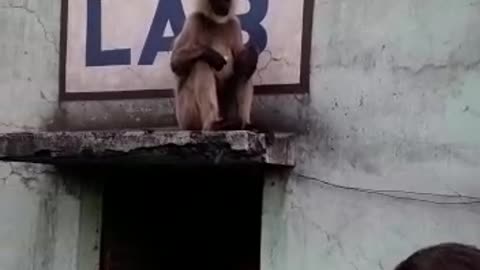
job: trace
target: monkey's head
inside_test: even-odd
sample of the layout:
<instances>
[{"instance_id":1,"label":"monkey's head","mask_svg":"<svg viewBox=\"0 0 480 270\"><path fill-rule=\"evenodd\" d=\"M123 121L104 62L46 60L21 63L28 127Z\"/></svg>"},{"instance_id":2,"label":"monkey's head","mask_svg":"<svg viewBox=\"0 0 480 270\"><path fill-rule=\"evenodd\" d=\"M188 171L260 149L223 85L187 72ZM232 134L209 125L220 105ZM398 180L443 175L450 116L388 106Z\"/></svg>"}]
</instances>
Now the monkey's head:
<instances>
[{"instance_id":1,"label":"monkey's head","mask_svg":"<svg viewBox=\"0 0 480 270\"><path fill-rule=\"evenodd\" d=\"M234 9L234 4L236 0L198 0L199 5L198 10L203 13L208 17L218 23L225 23L233 15Z\"/></svg>"}]
</instances>

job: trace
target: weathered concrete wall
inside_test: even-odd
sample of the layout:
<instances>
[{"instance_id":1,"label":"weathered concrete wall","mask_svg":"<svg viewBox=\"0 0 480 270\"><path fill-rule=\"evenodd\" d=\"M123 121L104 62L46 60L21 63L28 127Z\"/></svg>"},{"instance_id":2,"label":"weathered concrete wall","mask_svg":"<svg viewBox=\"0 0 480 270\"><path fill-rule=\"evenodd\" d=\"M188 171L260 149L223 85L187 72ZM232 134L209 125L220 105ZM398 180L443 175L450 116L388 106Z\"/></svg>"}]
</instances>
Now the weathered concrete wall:
<instances>
[{"instance_id":1,"label":"weathered concrete wall","mask_svg":"<svg viewBox=\"0 0 480 270\"><path fill-rule=\"evenodd\" d=\"M460 198L460 194L480 198L480 137L478 133L480 126L480 31L480 4L475 0L407 0L403 1L383 0L329 0L316 1L311 83L312 91L309 97L285 98L264 98L259 101L258 114L267 113L270 119L287 119L285 128L297 127L304 132L298 141L298 166L294 172L270 177L270 184L266 185L264 209L263 269L392 269L394 265L418 248L443 241L458 241L480 245L480 205L468 203L474 199ZM399 191L447 194L458 197L430 196ZM378 190L396 190L387 194Z\"/></svg>"},{"instance_id":2,"label":"weathered concrete wall","mask_svg":"<svg viewBox=\"0 0 480 270\"><path fill-rule=\"evenodd\" d=\"M311 95L307 96L262 97L256 99L254 118L278 129L299 132L297 153L298 165L294 172L273 173L269 176L265 191L263 237L263 269L390 269L403 258L421 246L447 240L480 244L480 207L458 194L480 197L478 181L480 174L480 91L480 4L473 0L325 0L316 1L312 53ZM0 4L0 131L52 128L80 129L168 125L173 123L171 100L83 102L57 104L58 84L58 60L60 21L60 0L25 1L4 0ZM99 207L93 194L84 200L50 168L13 164L0 164L0 171L0 248L0 269L92 269L96 261L82 259L96 257L89 245L95 242L94 228L98 221L95 211ZM90 237L87 244L77 241L83 232ZM445 194L439 197L398 191ZM377 190L395 190L387 194Z\"/></svg>"},{"instance_id":3,"label":"weathered concrete wall","mask_svg":"<svg viewBox=\"0 0 480 270\"><path fill-rule=\"evenodd\" d=\"M94 269L91 265L96 263L98 249L94 249L97 239L99 199L98 192L86 186L80 186L77 181L61 176L52 167L14 163L0 163L0 270L61 270ZM0 132L44 129L53 121L58 110L57 100L58 90L60 11L60 0L36 1L24 1L2 0L0 7Z\"/></svg>"}]
</instances>

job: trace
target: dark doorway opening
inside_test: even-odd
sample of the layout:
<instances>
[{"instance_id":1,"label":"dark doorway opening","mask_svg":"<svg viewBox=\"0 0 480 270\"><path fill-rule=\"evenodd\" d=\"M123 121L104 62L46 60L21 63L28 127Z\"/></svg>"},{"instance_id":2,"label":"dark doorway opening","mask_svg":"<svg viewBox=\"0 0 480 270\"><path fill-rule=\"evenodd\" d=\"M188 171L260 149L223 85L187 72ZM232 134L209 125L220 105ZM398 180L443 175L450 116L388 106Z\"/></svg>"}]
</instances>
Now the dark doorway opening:
<instances>
[{"instance_id":1,"label":"dark doorway opening","mask_svg":"<svg viewBox=\"0 0 480 270\"><path fill-rule=\"evenodd\" d=\"M101 270L187 269L191 267L210 269L237 269L260 270L261 219L263 178L262 170L250 167L238 168L211 168L201 167L196 168L116 170L105 182L104 191L101 254Z\"/></svg>"}]
</instances>

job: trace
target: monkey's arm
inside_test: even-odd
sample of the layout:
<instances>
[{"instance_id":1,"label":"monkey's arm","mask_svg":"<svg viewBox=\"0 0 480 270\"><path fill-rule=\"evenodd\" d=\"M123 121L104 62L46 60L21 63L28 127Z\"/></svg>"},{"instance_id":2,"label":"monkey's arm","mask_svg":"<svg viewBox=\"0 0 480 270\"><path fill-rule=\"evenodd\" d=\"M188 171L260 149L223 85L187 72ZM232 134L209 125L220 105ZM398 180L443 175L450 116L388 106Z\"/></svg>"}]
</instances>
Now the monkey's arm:
<instances>
[{"instance_id":1,"label":"monkey's arm","mask_svg":"<svg viewBox=\"0 0 480 270\"><path fill-rule=\"evenodd\" d=\"M190 71L191 68L196 61L204 61L212 67L217 70L221 70L225 65L227 63L224 57L214 50L210 48L196 45L196 46L188 47L176 50L172 54L171 64L171 68L173 72L180 76L187 75Z\"/></svg>"},{"instance_id":2,"label":"monkey's arm","mask_svg":"<svg viewBox=\"0 0 480 270\"><path fill-rule=\"evenodd\" d=\"M188 46L184 46L180 48L173 50L171 60L171 68L173 72L180 76L183 76L189 73L191 68L196 61L203 61L207 63L212 67L217 70L221 70L227 62L224 57L214 50L210 48L199 45L192 45Z\"/></svg>"},{"instance_id":3,"label":"monkey's arm","mask_svg":"<svg viewBox=\"0 0 480 270\"><path fill-rule=\"evenodd\" d=\"M196 23L194 18L189 18L185 23L184 27L181 32L177 38L174 42L172 50L172 54L170 60L170 65L172 70L176 75L180 76L184 76L190 73L191 68L196 60L202 55L204 51L204 47L199 44L197 36L198 31L197 27L198 23L197 21Z\"/></svg>"},{"instance_id":4,"label":"monkey's arm","mask_svg":"<svg viewBox=\"0 0 480 270\"><path fill-rule=\"evenodd\" d=\"M223 56L211 48L208 47L203 44L202 40L206 40L205 34L201 30L201 19L199 19L198 15L192 15L186 22L182 31L174 43L172 51L171 61L170 65L173 72L179 76L184 76L189 74L193 64L197 61L204 61L217 70L221 70L226 63L226 61Z\"/></svg>"},{"instance_id":5,"label":"monkey's arm","mask_svg":"<svg viewBox=\"0 0 480 270\"><path fill-rule=\"evenodd\" d=\"M258 60L259 56L259 52L257 48L251 40L247 45L243 45L242 31L240 23L237 21L235 21L232 32L234 33L233 43L234 65L234 71L238 78L247 80L251 78L257 67Z\"/></svg>"},{"instance_id":6,"label":"monkey's arm","mask_svg":"<svg viewBox=\"0 0 480 270\"><path fill-rule=\"evenodd\" d=\"M190 73L191 69L193 65L200 57L203 54L204 50L201 46L190 46L188 47L184 46L183 48L179 48L172 51L171 63L170 64L172 71L179 76L184 76Z\"/></svg>"}]
</instances>

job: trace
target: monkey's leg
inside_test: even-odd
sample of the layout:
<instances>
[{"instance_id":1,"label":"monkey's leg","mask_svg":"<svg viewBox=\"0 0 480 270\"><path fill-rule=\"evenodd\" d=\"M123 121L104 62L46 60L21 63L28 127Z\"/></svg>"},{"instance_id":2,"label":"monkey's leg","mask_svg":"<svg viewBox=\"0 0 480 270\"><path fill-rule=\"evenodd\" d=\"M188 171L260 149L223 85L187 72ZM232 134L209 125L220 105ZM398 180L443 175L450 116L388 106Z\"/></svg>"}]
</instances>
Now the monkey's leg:
<instances>
[{"instance_id":1,"label":"monkey's leg","mask_svg":"<svg viewBox=\"0 0 480 270\"><path fill-rule=\"evenodd\" d=\"M254 89L253 84L251 80L246 80L248 81L239 82L236 87L236 103L237 115L239 118L241 126L240 128L243 129L251 125L251 111L254 93Z\"/></svg>"},{"instance_id":2,"label":"monkey's leg","mask_svg":"<svg viewBox=\"0 0 480 270\"><path fill-rule=\"evenodd\" d=\"M200 119L195 98L195 93L193 88L191 82L187 81L181 88L177 90L175 94L175 98L176 104L175 103L177 121L180 129L185 130L201 130L202 128L201 119Z\"/></svg>"},{"instance_id":3,"label":"monkey's leg","mask_svg":"<svg viewBox=\"0 0 480 270\"><path fill-rule=\"evenodd\" d=\"M194 66L191 74L193 82L193 86L197 105L202 123L202 130L212 130L214 124L220 122L221 120L219 113L219 109L217 97L217 90L216 81L213 69L207 64L203 62L197 62Z\"/></svg>"},{"instance_id":4,"label":"monkey's leg","mask_svg":"<svg viewBox=\"0 0 480 270\"><path fill-rule=\"evenodd\" d=\"M251 121L250 117L254 91L253 83L251 78L256 69L259 54L257 48L252 44L244 47L236 56L234 63L234 74L230 81L230 88L226 91L232 91L235 106L229 106L230 110L233 110L233 112L239 122L239 129L245 129L251 125Z\"/></svg>"},{"instance_id":5,"label":"monkey's leg","mask_svg":"<svg viewBox=\"0 0 480 270\"><path fill-rule=\"evenodd\" d=\"M218 101L219 102L222 121L218 125L217 129L228 130L235 130L254 129L251 125L251 110L254 93L253 81L235 77L228 81L225 87L220 91Z\"/></svg>"}]
</instances>

